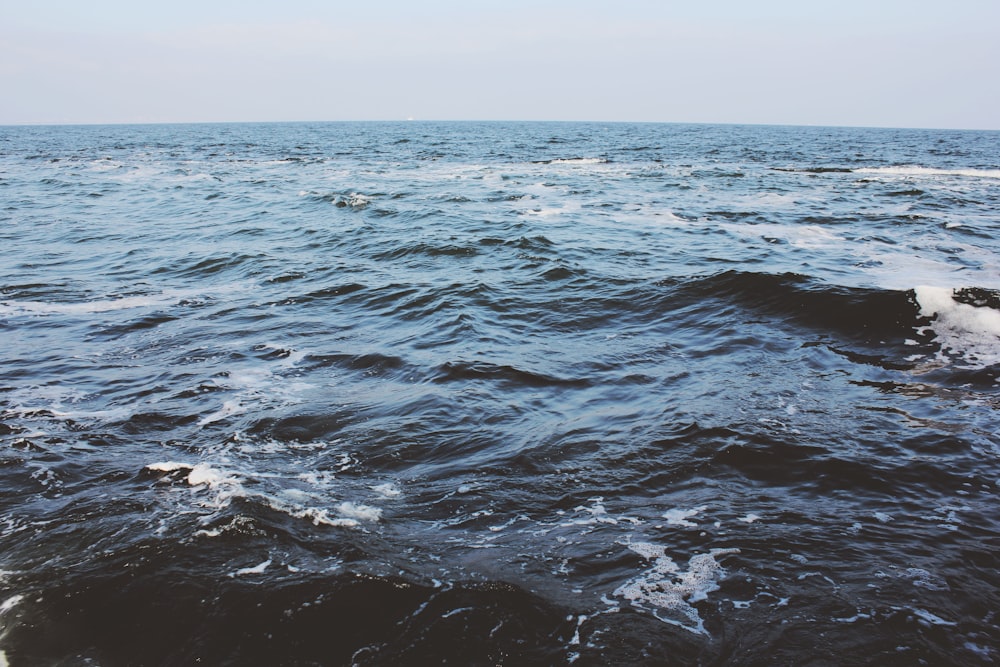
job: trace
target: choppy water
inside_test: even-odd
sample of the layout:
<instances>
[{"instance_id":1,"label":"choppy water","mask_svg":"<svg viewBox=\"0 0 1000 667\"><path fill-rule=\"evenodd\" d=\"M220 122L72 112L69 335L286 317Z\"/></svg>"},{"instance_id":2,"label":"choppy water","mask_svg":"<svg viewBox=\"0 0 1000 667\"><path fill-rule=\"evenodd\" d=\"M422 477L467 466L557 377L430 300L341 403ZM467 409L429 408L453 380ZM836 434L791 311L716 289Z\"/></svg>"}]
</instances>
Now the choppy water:
<instances>
[{"instance_id":1,"label":"choppy water","mask_svg":"<svg viewBox=\"0 0 1000 667\"><path fill-rule=\"evenodd\" d=\"M1000 659L1000 417L1000 133L642 124L360 123L328 124L0 128L0 645L10 665L117 665L650 664L988 664Z\"/></svg>"}]
</instances>

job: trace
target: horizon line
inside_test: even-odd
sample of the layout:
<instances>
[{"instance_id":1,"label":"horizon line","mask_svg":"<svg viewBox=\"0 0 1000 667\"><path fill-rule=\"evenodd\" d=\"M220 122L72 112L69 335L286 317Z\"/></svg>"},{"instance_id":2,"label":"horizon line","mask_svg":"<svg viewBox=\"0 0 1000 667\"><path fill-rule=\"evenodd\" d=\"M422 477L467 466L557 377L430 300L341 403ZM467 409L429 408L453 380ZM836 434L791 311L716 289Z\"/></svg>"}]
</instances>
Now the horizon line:
<instances>
[{"instance_id":1,"label":"horizon line","mask_svg":"<svg viewBox=\"0 0 1000 667\"><path fill-rule=\"evenodd\" d=\"M769 122L635 120L599 120L510 119L420 119L409 117L401 118L319 120L212 120L154 121L28 121L0 122L0 127L106 127L196 125L252 125L275 124L318 124L405 123L480 123L541 124L545 123L560 124L624 124L705 125L848 129L963 131L976 132L999 132L1000 128L943 127L891 125L841 124Z\"/></svg>"}]
</instances>

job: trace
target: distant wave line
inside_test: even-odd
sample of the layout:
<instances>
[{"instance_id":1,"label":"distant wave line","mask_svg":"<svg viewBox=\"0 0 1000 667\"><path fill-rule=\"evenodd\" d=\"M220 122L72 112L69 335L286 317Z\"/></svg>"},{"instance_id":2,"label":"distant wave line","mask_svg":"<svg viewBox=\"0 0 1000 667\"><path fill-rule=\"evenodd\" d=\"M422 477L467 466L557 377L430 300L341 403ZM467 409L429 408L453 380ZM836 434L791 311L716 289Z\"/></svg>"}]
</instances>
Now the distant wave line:
<instances>
[{"instance_id":1,"label":"distant wave line","mask_svg":"<svg viewBox=\"0 0 1000 667\"><path fill-rule=\"evenodd\" d=\"M908 176L961 176L983 178L995 178L1000 179L1000 169L941 169L911 165L907 166L877 167L856 169L854 173L895 175Z\"/></svg>"}]
</instances>

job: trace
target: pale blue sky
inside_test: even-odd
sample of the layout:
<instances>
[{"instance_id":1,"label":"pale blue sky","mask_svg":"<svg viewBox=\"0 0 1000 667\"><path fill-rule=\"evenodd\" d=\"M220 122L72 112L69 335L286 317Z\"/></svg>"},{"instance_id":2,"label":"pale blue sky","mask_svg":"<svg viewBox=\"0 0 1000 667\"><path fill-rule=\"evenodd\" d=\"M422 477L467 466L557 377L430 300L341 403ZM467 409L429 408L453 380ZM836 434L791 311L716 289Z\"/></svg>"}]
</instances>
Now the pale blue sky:
<instances>
[{"instance_id":1,"label":"pale blue sky","mask_svg":"<svg viewBox=\"0 0 1000 667\"><path fill-rule=\"evenodd\" d=\"M0 123L47 123L427 119L668 121L1000 129L1000 0L706 0L683 2L668 0L517 0L339 1L181 0L159 3L109 0L0 0Z\"/></svg>"}]
</instances>

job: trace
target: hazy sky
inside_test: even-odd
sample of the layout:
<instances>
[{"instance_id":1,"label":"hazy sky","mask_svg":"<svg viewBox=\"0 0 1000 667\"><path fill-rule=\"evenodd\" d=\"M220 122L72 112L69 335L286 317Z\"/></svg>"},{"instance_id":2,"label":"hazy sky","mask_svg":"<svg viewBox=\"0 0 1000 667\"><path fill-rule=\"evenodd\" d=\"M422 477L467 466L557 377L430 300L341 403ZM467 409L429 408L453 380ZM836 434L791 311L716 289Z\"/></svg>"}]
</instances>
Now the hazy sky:
<instances>
[{"instance_id":1,"label":"hazy sky","mask_svg":"<svg viewBox=\"0 0 1000 667\"><path fill-rule=\"evenodd\" d=\"M131 0L0 0L0 123L46 123L423 119L479 119L671 121L1000 129L1000 0L468 0L326 0L175 0L153 3Z\"/></svg>"}]
</instances>

